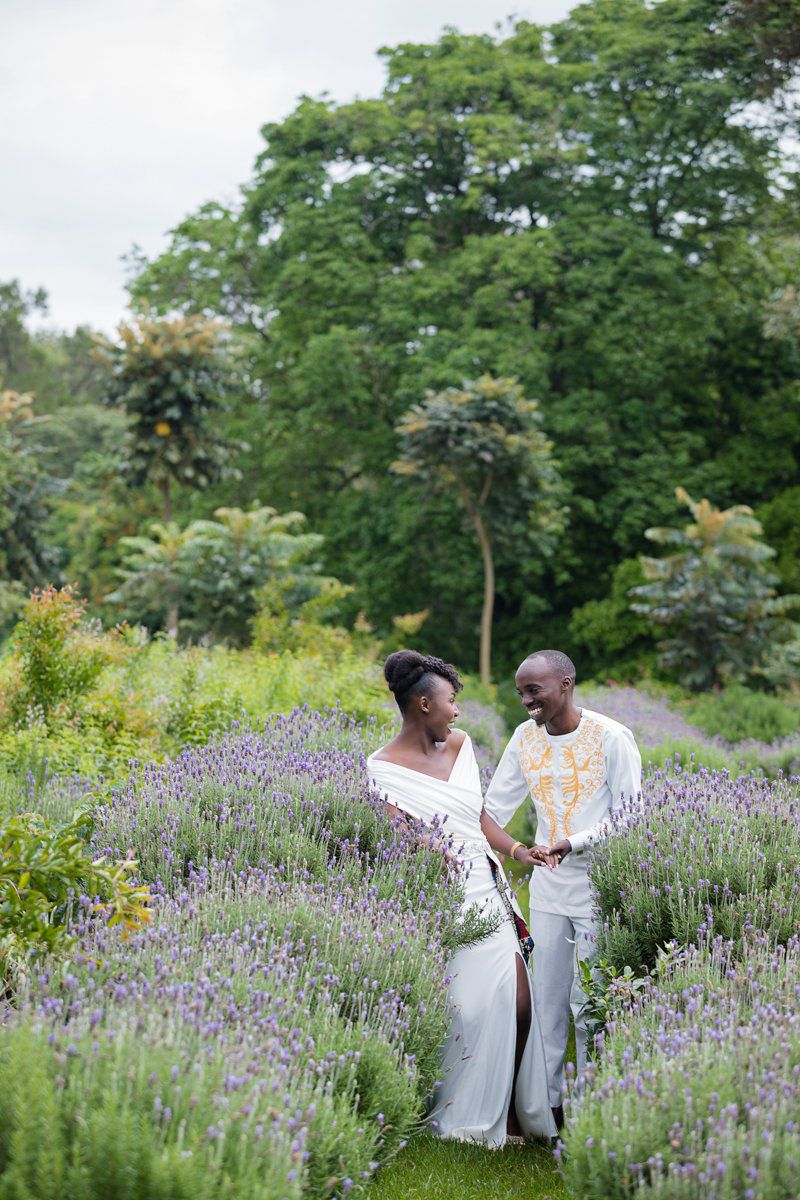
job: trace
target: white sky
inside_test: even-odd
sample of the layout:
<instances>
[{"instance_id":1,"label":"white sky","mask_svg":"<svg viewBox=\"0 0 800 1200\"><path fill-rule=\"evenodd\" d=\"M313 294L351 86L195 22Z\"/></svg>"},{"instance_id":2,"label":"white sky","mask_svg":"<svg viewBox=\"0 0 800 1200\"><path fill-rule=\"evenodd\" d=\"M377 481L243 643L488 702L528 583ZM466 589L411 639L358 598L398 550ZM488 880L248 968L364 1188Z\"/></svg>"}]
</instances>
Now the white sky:
<instances>
[{"instance_id":1,"label":"white sky","mask_svg":"<svg viewBox=\"0 0 800 1200\"><path fill-rule=\"evenodd\" d=\"M510 13L546 25L563 17L575 0L382 0L304 0L298 4L275 0L0 0L0 282L17 277L26 290L44 286L50 295L49 325L70 329L82 322L110 331L122 315L126 301L122 256L136 242L151 256L165 246L165 232L207 199L233 200L262 146L259 126L287 115L301 93L316 95L326 90L338 101L378 94L383 85L383 65L374 52L382 45L434 40L447 24L468 32L489 32Z\"/></svg>"}]
</instances>

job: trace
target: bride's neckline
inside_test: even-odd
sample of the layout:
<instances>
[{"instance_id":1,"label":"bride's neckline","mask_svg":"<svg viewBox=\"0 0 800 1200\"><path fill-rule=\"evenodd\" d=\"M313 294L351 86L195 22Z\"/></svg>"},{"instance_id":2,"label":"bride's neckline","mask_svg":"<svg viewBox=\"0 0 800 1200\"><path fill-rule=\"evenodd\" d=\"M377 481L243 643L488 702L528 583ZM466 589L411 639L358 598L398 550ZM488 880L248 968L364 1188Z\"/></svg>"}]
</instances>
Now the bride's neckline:
<instances>
[{"instance_id":1,"label":"bride's neckline","mask_svg":"<svg viewBox=\"0 0 800 1200\"><path fill-rule=\"evenodd\" d=\"M465 747L470 741L469 735L465 734L458 752L454 761L447 779L443 779L440 777L408 767L403 766L388 759L371 756L371 761L395 768L427 779L431 779L438 782L449 783L455 771Z\"/></svg>"}]
</instances>

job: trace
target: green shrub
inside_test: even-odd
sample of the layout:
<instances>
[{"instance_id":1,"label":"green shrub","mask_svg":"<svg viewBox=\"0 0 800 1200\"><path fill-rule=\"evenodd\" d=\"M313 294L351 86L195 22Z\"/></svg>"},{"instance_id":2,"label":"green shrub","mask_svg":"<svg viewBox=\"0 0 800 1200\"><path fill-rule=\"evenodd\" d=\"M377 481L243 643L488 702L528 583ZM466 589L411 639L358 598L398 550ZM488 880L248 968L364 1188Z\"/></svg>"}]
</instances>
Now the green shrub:
<instances>
[{"instance_id":1,"label":"green shrub","mask_svg":"<svg viewBox=\"0 0 800 1200\"><path fill-rule=\"evenodd\" d=\"M147 888L134 886L126 880L136 863L122 861L111 867L105 865L102 857L93 861L88 857L86 843L87 817L80 813L67 825L55 828L39 814L8 815L0 821L0 987L5 989L13 972L26 970L32 959L41 958L45 953L62 954L74 944L75 939L68 925L77 896L86 891L109 908L109 926L121 921L129 929L151 919L146 906L150 898Z\"/></svg>"},{"instance_id":2,"label":"green shrub","mask_svg":"<svg viewBox=\"0 0 800 1200\"><path fill-rule=\"evenodd\" d=\"M113 1039L99 1029L93 1042L76 1034L74 1041L51 1036L28 1019L14 1021L0 1033L0 1197L4 1200L208 1200L225 1195L248 1200L300 1200L302 1172L290 1179L294 1156L290 1138L265 1135L262 1143L247 1132L247 1123L225 1120L217 1098L225 1093L223 1061L202 1064L202 1074L195 1074L182 1047L172 1046L165 1028L160 1039L135 1020L117 1024ZM274 1124L269 1112L273 1099L252 1086L248 1098L267 1130ZM334 1109L334 1103L323 1095L314 1096L320 1108Z\"/></svg>"},{"instance_id":3,"label":"green shrub","mask_svg":"<svg viewBox=\"0 0 800 1200\"><path fill-rule=\"evenodd\" d=\"M71 585L58 590L51 586L40 592L38 588L26 603L23 617L15 629L13 640L13 655L9 668L4 700L8 719L20 721L32 714L38 714L49 723L62 705L70 707L75 701L90 691L105 666L123 656L126 650L125 641L117 631L105 632L84 621L85 602L77 599Z\"/></svg>"},{"instance_id":4,"label":"green shrub","mask_svg":"<svg viewBox=\"0 0 800 1200\"><path fill-rule=\"evenodd\" d=\"M114 779L127 770L131 760L158 761L188 745L200 745L244 714L261 723L275 712L289 712L312 699L315 706L341 707L363 720L376 716L385 721L391 714L388 691L376 662L348 647L333 661L328 657L289 652L264 654L221 647L177 647L172 639L157 639L105 666L91 689L71 702L68 712L54 713L46 724L35 719L28 723L0 725L0 767L23 774L31 758L47 759L51 772L79 772L96 777L100 772ZM16 660L8 657L4 665L6 681L13 676Z\"/></svg>"},{"instance_id":5,"label":"green shrub","mask_svg":"<svg viewBox=\"0 0 800 1200\"><path fill-rule=\"evenodd\" d=\"M768 744L779 738L796 733L800 724L800 706L795 699L751 690L742 686L732 686L720 691L702 694L685 706L688 716L692 723L710 735L720 735L732 744L751 738Z\"/></svg>"}]
</instances>

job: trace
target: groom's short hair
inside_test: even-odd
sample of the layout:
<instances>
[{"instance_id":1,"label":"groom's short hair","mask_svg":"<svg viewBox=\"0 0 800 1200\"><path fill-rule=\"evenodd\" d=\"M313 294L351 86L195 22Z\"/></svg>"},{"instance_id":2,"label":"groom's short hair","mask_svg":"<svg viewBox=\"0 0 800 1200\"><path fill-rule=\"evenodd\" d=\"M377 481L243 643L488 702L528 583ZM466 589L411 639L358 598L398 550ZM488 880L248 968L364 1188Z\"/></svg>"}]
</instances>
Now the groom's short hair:
<instances>
[{"instance_id":1,"label":"groom's short hair","mask_svg":"<svg viewBox=\"0 0 800 1200\"><path fill-rule=\"evenodd\" d=\"M558 674L560 678L570 677L573 686L576 678L576 669L570 658L562 652L550 649L544 649L532 653L526 656L526 661L536 658L544 658L551 667L554 673Z\"/></svg>"}]
</instances>

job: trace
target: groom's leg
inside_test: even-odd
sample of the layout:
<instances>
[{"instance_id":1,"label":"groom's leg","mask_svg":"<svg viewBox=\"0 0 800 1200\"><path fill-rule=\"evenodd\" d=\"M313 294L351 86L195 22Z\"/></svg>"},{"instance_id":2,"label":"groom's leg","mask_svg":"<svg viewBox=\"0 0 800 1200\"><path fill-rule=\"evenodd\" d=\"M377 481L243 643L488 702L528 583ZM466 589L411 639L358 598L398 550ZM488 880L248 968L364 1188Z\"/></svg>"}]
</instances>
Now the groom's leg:
<instances>
[{"instance_id":1,"label":"groom's leg","mask_svg":"<svg viewBox=\"0 0 800 1200\"><path fill-rule=\"evenodd\" d=\"M532 961L536 1005L544 1046L551 1108L557 1108L563 1103L562 1086L564 1078L564 1062L569 1032L570 1001L573 984L575 951L573 925L569 917L531 909L530 929L534 942Z\"/></svg>"},{"instance_id":2,"label":"groom's leg","mask_svg":"<svg viewBox=\"0 0 800 1200\"><path fill-rule=\"evenodd\" d=\"M591 960L596 953L595 938L596 931L594 919L590 917L575 917L571 919L574 930L573 965L573 981L570 1000L575 1030L577 1076L579 1080L586 1068L589 1050L585 1015L582 1010L587 998L581 984L581 978L577 960Z\"/></svg>"}]
</instances>

